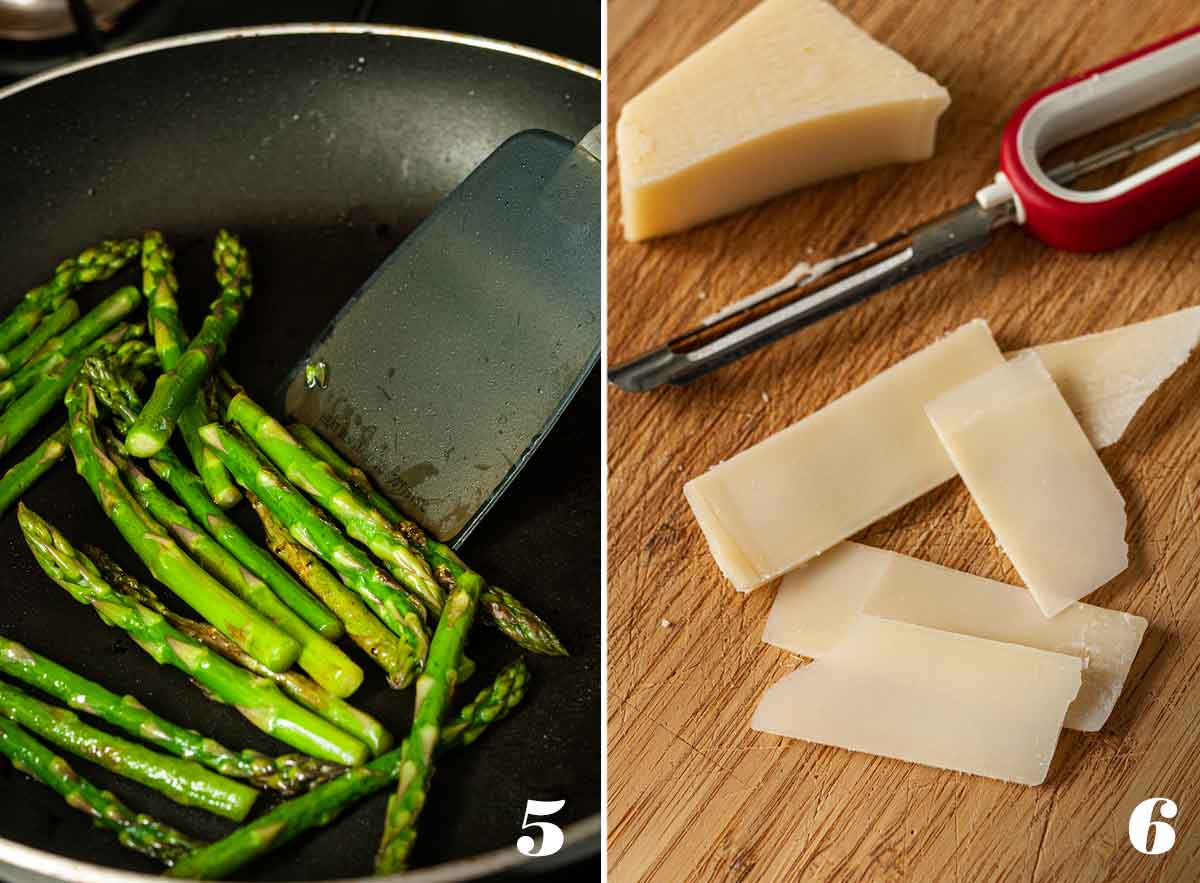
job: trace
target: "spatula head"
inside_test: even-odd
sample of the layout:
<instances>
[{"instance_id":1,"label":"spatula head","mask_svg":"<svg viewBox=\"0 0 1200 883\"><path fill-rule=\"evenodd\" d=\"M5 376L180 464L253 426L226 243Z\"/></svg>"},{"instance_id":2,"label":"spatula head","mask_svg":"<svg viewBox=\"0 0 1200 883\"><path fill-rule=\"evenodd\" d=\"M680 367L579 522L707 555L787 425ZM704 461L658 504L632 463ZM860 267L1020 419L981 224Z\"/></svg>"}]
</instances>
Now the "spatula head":
<instances>
[{"instance_id":1,"label":"spatula head","mask_svg":"<svg viewBox=\"0 0 1200 883\"><path fill-rule=\"evenodd\" d=\"M340 452L363 467L413 519L442 541L461 542L536 449L599 357L601 296L601 199L599 162L592 154L555 134L527 130L501 145L401 244L331 322L303 360L292 369L280 394L283 412L318 429Z\"/></svg>"}]
</instances>

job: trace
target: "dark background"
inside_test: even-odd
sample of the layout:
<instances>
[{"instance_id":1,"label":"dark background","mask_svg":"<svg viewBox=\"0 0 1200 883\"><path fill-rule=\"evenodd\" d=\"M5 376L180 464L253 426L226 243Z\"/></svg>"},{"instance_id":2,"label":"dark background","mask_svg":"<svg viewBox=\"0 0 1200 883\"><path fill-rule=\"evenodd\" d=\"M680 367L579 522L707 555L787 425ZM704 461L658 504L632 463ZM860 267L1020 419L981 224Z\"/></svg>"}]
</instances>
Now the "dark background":
<instances>
[{"instance_id":1,"label":"dark background","mask_svg":"<svg viewBox=\"0 0 1200 883\"><path fill-rule=\"evenodd\" d=\"M135 10L116 33L105 38L110 47L166 35L261 24L307 21L360 21L417 26L480 35L521 44L564 56L598 68L600 63L600 0L517 0L508 3L497 0L381 0L372 3L361 0L191 0L151 0L150 4ZM25 73L86 55L82 41L71 38L30 46L18 46L0 41L0 59L18 59ZM553 881L601 878L599 856L548 872L537 879ZM594 377L573 409L597 407L599 393ZM539 479L536 459L525 476L526 484ZM18 78L0 68L0 83ZM56 799L47 791L47 800Z\"/></svg>"}]
</instances>

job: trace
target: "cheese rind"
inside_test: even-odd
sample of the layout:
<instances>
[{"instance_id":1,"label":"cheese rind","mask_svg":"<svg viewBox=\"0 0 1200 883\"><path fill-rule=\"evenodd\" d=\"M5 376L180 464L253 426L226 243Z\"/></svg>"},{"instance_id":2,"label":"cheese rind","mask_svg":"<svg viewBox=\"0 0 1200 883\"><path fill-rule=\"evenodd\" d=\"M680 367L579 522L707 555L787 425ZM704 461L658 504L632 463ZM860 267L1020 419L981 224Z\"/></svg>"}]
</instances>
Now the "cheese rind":
<instances>
[{"instance_id":1,"label":"cheese rind","mask_svg":"<svg viewBox=\"0 0 1200 883\"><path fill-rule=\"evenodd\" d=\"M956 470L924 414L924 404L946 390L1005 362L984 321L976 320L896 364L834 402L688 482L683 490L723 573L739 591L750 591L817 555L952 477Z\"/></svg>"},{"instance_id":2,"label":"cheese rind","mask_svg":"<svg viewBox=\"0 0 1200 883\"><path fill-rule=\"evenodd\" d=\"M1013 358L1032 351L1038 354L1094 446L1099 449L1118 441L1140 407L1159 385L1183 364L1200 341L1200 307L1191 307L1149 320L1111 330L1038 346L1010 354Z\"/></svg>"},{"instance_id":3,"label":"cheese rind","mask_svg":"<svg viewBox=\"0 0 1200 883\"><path fill-rule=\"evenodd\" d=\"M1027 353L972 379L930 401L925 409L950 457L1000 545L1048 618L1111 580L1128 566L1124 501L1059 390L1036 354Z\"/></svg>"},{"instance_id":4,"label":"cheese rind","mask_svg":"<svg viewBox=\"0 0 1200 883\"><path fill-rule=\"evenodd\" d=\"M625 236L633 241L682 230L810 183L888 163L922 160L932 155L938 117L950 103L947 91L893 50L879 43L823 0L767 0L624 105L616 130Z\"/></svg>"},{"instance_id":5,"label":"cheese rind","mask_svg":"<svg viewBox=\"0 0 1200 883\"><path fill-rule=\"evenodd\" d=\"M765 691L751 723L754 730L1030 785L1040 785L1046 778L1067 708L1080 688L1081 661L1074 657L864 615L831 653L795 671Z\"/></svg>"},{"instance_id":6,"label":"cheese rind","mask_svg":"<svg viewBox=\"0 0 1200 883\"><path fill-rule=\"evenodd\" d=\"M818 658L828 654L852 629L861 613L967 635L1076 656L1083 660L1082 687L1067 712L1064 727L1084 731L1101 730L1116 704L1147 627L1144 617L1081 603L1072 604L1055 617L1046 619L1027 590L897 553L847 541L783 578L765 627L762 640L794 653Z\"/></svg>"}]
</instances>

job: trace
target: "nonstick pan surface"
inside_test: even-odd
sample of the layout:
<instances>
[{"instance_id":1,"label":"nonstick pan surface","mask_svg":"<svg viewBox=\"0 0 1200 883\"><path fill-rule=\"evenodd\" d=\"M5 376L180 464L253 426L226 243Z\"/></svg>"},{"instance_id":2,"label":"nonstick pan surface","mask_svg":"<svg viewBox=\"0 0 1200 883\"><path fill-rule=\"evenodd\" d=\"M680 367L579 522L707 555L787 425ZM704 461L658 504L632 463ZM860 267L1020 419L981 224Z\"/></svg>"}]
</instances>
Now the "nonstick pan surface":
<instances>
[{"instance_id":1,"label":"nonstick pan surface","mask_svg":"<svg viewBox=\"0 0 1200 883\"><path fill-rule=\"evenodd\" d=\"M145 45L0 94L0 309L6 311L62 258L101 238L161 227L178 252L183 318L194 331L212 297L211 234L222 225L237 231L250 247L256 293L233 340L227 364L255 395L267 401L286 370L391 249L487 154L517 130L541 128L579 139L600 120L600 87L594 71L564 60L495 42L406 29L317 25L198 36ZM474 567L548 616L573 654L565 660L529 657L534 684L522 708L469 749L445 757L437 771L412 864L437 879L461 879L530 861L515 851L527 799L567 800L553 820L567 829L569 851L597 843L600 800L600 383L595 373L527 467L460 551ZM0 520L0 632L231 746L286 751L244 722L236 712L204 699L177 670L165 669L50 582L36 567L11 511ZM25 879L21 868L77 879L98 880L99 868L62 861L62 857L128 871L160 871L65 806L50 790L5 766L0 769L0 880ZM368 876L381 825L384 794L243 872L245 878L273 881ZM67 462L38 484L25 499L76 542L99 544L145 580L148 576ZM215 839L233 827L71 758L77 770L130 803L198 836ZM368 679L353 700L385 722L400 739L407 730L412 692L391 692L363 658ZM516 651L495 633L479 627L470 646L481 672L459 692L470 696ZM128 271L81 297L84 308L137 274ZM50 417L2 467L24 455L61 417ZM245 527L259 529L245 506L235 512Z\"/></svg>"}]
</instances>

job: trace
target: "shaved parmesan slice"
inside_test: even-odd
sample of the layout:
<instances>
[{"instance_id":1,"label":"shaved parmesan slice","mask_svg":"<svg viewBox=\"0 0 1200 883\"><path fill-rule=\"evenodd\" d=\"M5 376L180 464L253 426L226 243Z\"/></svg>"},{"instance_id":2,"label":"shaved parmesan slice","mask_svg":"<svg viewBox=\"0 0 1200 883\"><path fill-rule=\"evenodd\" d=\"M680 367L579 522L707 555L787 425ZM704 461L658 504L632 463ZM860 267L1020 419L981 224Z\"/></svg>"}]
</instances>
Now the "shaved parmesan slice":
<instances>
[{"instance_id":1,"label":"shaved parmesan slice","mask_svg":"<svg viewBox=\"0 0 1200 883\"><path fill-rule=\"evenodd\" d=\"M827 654L841 641L857 622L867 598L877 587L894 553L853 542L842 542L809 562L785 575L776 593L762 636L763 641L793 653L812 658L820 658Z\"/></svg>"},{"instance_id":2,"label":"shaved parmesan slice","mask_svg":"<svg viewBox=\"0 0 1200 883\"><path fill-rule=\"evenodd\" d=\"M970 378L1005 363L984 321L975 320L900 362L834 402L687 483L683 489L721 570L739 591L749 591L790 570L954 476L955 468L924 414L925 403Z\"/></svg>"},{"instance_id":3,"label":"shaved parmesan slice","mask_svg":"<svg viewBox=\"0 0 1200 883\"><path fill-rule=\"evenodd\" d=\"M753 716L752 729L799 739L1029 785L1040 785L1046 778L1066 712L1081 686L1081 661L1076 657L864 615L843 641L826 656L793 672L767 690Z\"/></svg>"},{"instance_id":4,"label":"shaved parmesan slice","mask_svg":"<svg viewBox=\"0 0 1200 883\"><path fill-rule=\"evenodd\" d=\"M944 567L901 554L847 541L785 577L778 591L762 639L787 651L810 657L824 657L850 632L862 612L883 618L1075 656L1083 660L1082 687L1067 711L1065 728L1093 732L1104 726L1122 690L1148 624L1144 617L1076 602L1051 619L1045 618L1027 590Z\"/></svg>"},{"instance_id":5,"label":"shaved parmesan slice","mask_svg":"<svg viewBox=\"0 0 1200 883\"><path fill-rule=\"evenodd\" d=\"M1010 359L1032 351L1038 354L1095 447L1099 449L1118 441L1138 410L1159 385L1183 364L1200 341L1200 307L1192 307L1146 321L1103 332L1038 346L1009 354Z\"/></svg>"},{"instance_id":6,"label":"shaved parmesan slice","mask_svg":"<svg viewBox=\"0 0 1200 883\"><path fill-rule=\"evenodd\" d=\"M926 412L972 496L1003 548L1045 615L1051 617L1109 581L1127 567L1128 551L1124 536L1126 521L1123 499L1055 383L1035 353L1026 353L937 397L926 405Z\"/></svg>"}]
</instances>

